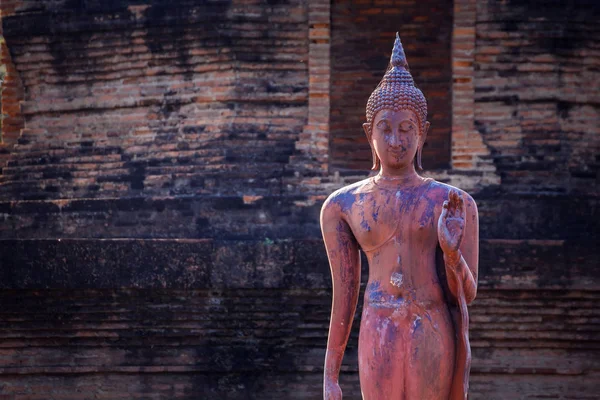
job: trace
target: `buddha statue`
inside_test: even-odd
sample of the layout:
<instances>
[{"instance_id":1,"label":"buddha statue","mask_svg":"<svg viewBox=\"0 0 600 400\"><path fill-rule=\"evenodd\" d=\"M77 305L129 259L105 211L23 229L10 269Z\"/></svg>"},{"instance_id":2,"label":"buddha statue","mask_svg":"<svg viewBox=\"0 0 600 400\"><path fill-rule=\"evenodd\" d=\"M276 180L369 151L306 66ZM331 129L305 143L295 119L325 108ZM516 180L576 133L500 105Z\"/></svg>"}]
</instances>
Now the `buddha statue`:
<instances>
[{"instance_id":1,"label":"buddha statue","mask_svg":"<svg viewBox=\"0 0 600 400\"><path fill-rule=\"evenodd\" d=\"M388 70L368 100L364 130L372 149L374 176L337 190L327 198L322 207L320 221L333 281L333 300L324 371L324 399L337 400L343 398L339 383L339 374L359 296L361 266L360 249L365 253L369 266L358 344L358 363L362 397L366 400L463 400L467 397L470 366L470 347L468 339L468 305L476 296L478 265L478 215L476 203L465 191L420 175L422 150L430 123L426 121L427 105L424 95L414 84L400 39L397 34Z\"/></svg>"}]
</instances>

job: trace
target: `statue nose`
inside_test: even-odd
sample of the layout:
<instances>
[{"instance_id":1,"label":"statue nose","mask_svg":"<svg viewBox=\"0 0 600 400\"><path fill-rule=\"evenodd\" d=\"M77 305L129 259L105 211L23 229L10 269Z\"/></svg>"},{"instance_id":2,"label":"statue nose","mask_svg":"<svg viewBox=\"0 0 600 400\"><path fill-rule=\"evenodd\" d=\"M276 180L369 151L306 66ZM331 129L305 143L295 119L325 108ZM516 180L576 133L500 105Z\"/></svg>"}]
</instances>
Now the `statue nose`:
<instances>
[{"instance_id":1,"label":"statue nose","mask_svg":"<svg viewBox=\"0 0 600 400\"><path fill-rule=\"evenodd\" d=\"M401 141L400 143L400 139L396 133L397 132L394 132L389 141L389 145L394 148L396 148L400 147Z\"/></svg>"}]
</instances>

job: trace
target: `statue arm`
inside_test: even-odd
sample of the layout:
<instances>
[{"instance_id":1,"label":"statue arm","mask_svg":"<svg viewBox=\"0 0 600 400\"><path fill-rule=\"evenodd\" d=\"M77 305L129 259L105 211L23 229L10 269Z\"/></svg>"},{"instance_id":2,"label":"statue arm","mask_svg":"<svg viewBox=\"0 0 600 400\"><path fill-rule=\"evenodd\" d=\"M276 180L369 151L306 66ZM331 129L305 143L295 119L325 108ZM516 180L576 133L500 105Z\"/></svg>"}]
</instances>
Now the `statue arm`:
<instances>
[{"instance_id":1,"label":"statue arm","mask_svg":"<svg viewBox=\"0 0 600 400\"><path fill-rule=\"evenodd\" d=\"M358 300L360 280L360 257L358 244L348 224L342 216L339 206L328 199L321 210L321 228L330 266L333 285L333 297L328 340L325 360L324 373L326 392L328 383L337 384L343 357L348 340Z\"/></svg>"},{"instance_id":2,"label":"statue arm","mask_svg":"<svg viewBox=\"0 0 600 400\"><path fill-rule=\"evenodd\" d=\"M465 208L465 221L464 234L458 252L454 253L444 253L444 259L449 288L454 298L457 298L458 283L456 279L461 279L465 297L466 303L470 304L476 296L478 277L479 239L478 213L476 203L470 196L465 194L465 199L463 207Z\"/></svg>"}]
</instances>

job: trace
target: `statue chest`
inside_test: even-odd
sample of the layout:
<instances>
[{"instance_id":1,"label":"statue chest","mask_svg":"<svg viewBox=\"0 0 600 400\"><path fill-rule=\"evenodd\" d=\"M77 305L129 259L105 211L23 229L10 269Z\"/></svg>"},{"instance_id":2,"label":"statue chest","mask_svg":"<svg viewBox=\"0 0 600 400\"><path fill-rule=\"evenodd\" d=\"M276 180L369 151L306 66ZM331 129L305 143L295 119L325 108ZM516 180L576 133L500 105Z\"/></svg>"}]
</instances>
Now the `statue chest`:
<instances>
[{"instance_id":1,"label":"statue chest","mask_svg":"<svg viewBox=\"0 0 600 400\"><path fill-rule=\"evenodd\" d=\"M412 246L429 245L437 238L436 203L425 196L415 196L405 195L399 192L369 194L362 197L353 209L349 217L349 223L356 238L362 249L367 252L377 249L389 242L393 242L399 245L406 243Z\"/></svg>"}]
</instances>

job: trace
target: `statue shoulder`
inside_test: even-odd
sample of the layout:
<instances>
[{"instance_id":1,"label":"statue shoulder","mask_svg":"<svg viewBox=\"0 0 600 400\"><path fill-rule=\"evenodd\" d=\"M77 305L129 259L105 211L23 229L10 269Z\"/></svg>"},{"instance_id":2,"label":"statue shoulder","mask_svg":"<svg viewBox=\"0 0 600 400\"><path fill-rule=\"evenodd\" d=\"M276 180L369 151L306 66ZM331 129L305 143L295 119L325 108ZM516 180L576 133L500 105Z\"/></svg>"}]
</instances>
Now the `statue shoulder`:
<instances>
[{"instance_id":1,"label":"statue shoulder","mask_svg":"<svg viewBox=\"0 0 600 400\"><path fill-rule=\"evenodd\" d=\"M477 214L478 212L476 203L472 196L467 192L461 189L445 183L433 180L429 188L428 193L428 197L440 202L441 205L444 201L448 199L448 195L451 190L456 190L460 194L464 201L467 206L467 212Z\"/></svg>"},{"instance_id":2,"label":"statue shoulder","mask_svg":"<svg viewBox=\"0 0 600 400\"><path fill-rule=\"evenodd\" d=\"M322 216L325 213L330 214L347 215L357 201L359 193L362 193L365 188L372 184L372 179L368 178L341 188L329 195L323 204L321 211Z\"/></svg>"}]
</instances>

